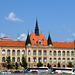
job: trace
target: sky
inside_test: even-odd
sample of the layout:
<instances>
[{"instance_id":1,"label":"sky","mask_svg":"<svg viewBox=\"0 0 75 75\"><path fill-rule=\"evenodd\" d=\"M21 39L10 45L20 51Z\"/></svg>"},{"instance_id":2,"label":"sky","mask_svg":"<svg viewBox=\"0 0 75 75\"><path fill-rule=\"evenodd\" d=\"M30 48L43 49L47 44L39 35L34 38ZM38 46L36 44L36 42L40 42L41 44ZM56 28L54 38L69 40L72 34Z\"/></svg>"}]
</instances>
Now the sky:
<instances>
[{"instance_id":1,"label":"sky","mask_svg":"<svg viewBox=\"0 0 75 75\"><path fill-rule=\"evenodd\" d=\"M39 32L42 32L43 34L46 38L47 39L50 32L50 35L53 42L73 42L75 39L75 0L0 0L0 38L5 37L7 37L12 36L10 37L14 40L17 40L18 36L20 38L18 39L25 41L23 40L27 40L26 39L28 32L31 33L35 31L36 17L37 19L39 28Z\"/></svg>"}]
</instances>

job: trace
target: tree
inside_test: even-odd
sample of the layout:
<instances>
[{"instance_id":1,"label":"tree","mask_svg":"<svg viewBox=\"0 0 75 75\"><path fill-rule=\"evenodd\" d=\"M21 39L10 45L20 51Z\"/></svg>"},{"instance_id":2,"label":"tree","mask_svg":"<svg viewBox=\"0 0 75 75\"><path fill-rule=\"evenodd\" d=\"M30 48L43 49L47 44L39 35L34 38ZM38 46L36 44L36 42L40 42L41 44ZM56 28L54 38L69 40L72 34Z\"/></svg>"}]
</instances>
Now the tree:
<instances>
[{"instance_id":1,"label":"tree","mask_svg":"<svg viewBox=\"0 0 75 75\"><path fill-rule=\"evenodd\" d=\"M62 67L60 65L60 62L58 62L58 67Z\"/></svg>"},{"instance_id":2,"label":"tree","mask_svg":"<svg viewBox=\"0 0 75 75\"><path fill-rule=\"evenodd\" d=\"M37 62L37 67L42 67L43 65L40 61L38 64Z\"/></svg>"},{"instance_id":3,"label":"tree","mask_svg":"<svg viewBox=\"0 0 75 75\"><path fill-rule=\"evenodd\" d=\"M68 62L70 63L66 66L72 68L73 67L72 62Z\"/></svg>"},{"instance_id":4,"label":"tree","mask_svg":"<svg viewBox=\"0 0 75 75\"><path fill-rule=\"evenodd\" d=\"M51 68L51 66L48 62L47 66L50 70Z\"/></svg>"},{"instance_id":5,"label":"tree","mask_svg":"<svg viewBox=\"0 0 75 75\"><path fill-rule=\"evenodd\" d=\"M24 67L25 70L27 67L27 62L25 57L23 55L22 58L22 63L19 64L23 67Z\"/></svg>"},{"instance_id":6,"label":"tree","mask_svg":"<svg viewBox=\"0 0 75 75\"><path fill-rule=\"evenodd\" d=\"M15 66L16 71L17 70L19 65L18 64L16 61Z\"/></svg>"}]
</instances>

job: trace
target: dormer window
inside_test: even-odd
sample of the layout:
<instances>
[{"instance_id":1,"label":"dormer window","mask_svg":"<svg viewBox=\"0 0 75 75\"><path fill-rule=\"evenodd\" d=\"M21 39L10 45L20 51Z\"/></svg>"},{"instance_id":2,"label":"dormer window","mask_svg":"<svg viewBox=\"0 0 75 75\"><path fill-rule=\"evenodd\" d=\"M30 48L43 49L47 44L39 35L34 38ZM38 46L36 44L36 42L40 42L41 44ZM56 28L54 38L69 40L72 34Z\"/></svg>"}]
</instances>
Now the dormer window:
<instances>
[{"instance_id":1,"label":"dormer window","mask_svg":"<svg viewBox=\"0 0 75 75\"><path fill-rule=\"evenodd\" d=\"M34 42L34 39L33 40Z\"/></svg>"},{"instance_id":2,"label":"dormer window","mask_svg":"<svg viewBox=\"0 0 75 75\"><path fill-rule=\"evenodd\" d=\"M39 42L39 45L41 45L41 42Z\"/></svg>"},{"instance_id":3,"label":"dormer window","mask_svg":"<svg viewBox=\"0 0 75 75\"><path fill-rule=\"evenodd\" d=\"M42 41L40 40L38 40L37 43L37 45L42 45Z\"/></svg>"}]
</instances>

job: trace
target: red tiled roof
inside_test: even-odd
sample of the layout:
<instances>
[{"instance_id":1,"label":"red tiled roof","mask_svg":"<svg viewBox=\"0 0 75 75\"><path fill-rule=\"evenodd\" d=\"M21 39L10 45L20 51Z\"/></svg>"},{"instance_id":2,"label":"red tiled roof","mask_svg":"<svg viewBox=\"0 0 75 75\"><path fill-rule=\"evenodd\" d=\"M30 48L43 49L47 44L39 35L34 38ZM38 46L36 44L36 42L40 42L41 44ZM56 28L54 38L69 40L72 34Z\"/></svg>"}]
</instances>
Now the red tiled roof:
<instances>
[{"instance_id":1,"label":"red tiled roof","mask_svg":"<svg viewBox=\"0 0 75 75\"><path fill-rule=\"evenodd\" d=\"M25 41L8 41L0 40L0 46L10 46L21 47L25 47Z\"/></svg>"},{"instance_id":2,"label":"red tiled roof","mask_svg":"<svg viewBox=\"0 0 75 75\"><path fill-rule=\"evenodd\" d=\"M42 33L39 33L39 36L36 36L35 33L31 33L30 36L31 44L33 45L37 45L37 41L40 40L42 41L42 44L46 46L47 44L47 40ZM33 41L33 39L34 39L34 40Z\"/></svg>"}]
</instances>

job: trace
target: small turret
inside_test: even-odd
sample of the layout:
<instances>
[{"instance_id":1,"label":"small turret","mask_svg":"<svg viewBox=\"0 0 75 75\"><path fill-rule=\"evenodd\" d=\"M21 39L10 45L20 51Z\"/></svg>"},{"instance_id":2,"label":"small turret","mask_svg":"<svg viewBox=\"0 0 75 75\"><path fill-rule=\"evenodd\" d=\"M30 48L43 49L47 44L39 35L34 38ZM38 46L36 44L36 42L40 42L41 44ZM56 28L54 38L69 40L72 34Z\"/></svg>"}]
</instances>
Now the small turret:
<instances>
[{"instance_id":1,"label":"small turret","mask_svg":"<svg viewBox=\"0 0 75 75\"><path fill-rule=\"evenodd\" d=\"M48 45L53 45L52 42L50 35L51 34L49 34L47 42Z\"/></svg>"},{"instance_id":2,"label":"small turret","mask_svg":"<svg viewBox=\"0 0 75 75\"><path fill-rule=\"evenodd\" d=\"M30 37L29 38L29 33L28 33L26 41L26 44L25 45L31 44Z\"/></svg>"}]
</instances>

